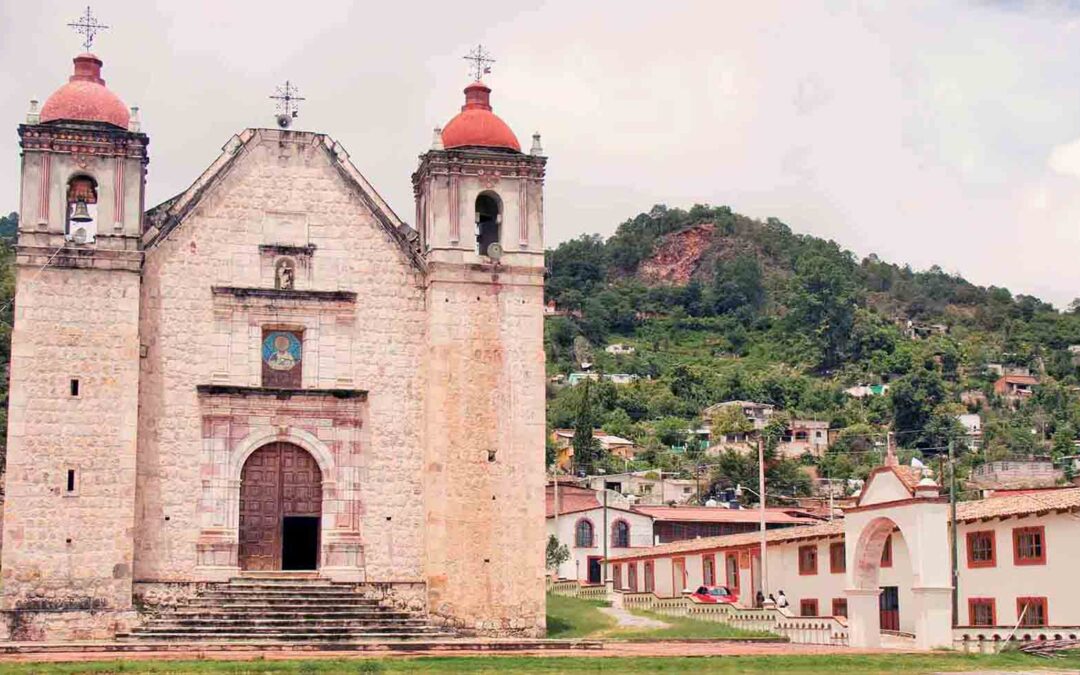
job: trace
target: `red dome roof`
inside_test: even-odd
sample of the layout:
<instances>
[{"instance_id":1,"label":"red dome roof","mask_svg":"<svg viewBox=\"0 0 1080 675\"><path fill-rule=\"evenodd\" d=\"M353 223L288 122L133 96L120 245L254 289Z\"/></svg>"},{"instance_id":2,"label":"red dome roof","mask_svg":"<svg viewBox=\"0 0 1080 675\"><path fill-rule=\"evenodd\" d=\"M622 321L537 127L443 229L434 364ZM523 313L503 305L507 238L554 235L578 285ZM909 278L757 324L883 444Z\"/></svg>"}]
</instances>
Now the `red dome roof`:
<instances>
[{"instance_id":1,"label":"red dome roof","mask_svg":"<svg viewBox=\"0 0 1080 675\"><path fill-rule=\"evenodd\" d=\"M74 72L69 81L52 94L46 101L41 111L40 118L41 123L59 120L71 120L107 123L127 129L130 118L129 109L118 96L106 87L101 75L102 61L93 54L85 53L74 58Z\"/></svg>"},{"instance_id":2,"label":"red dome roof","mask_svg":"<svg viewBox=\"0 0 1080 675\"><path fill-rule=\"evenodd\" d=\"M466 101L462 107L461 112L448 122L442 132L442 140L444 148L475 147L505 148L520 152L520 145L515 135L506 123L492 112L490 101L490 88L478 81L470 85L464 90Z\"/></svg>"}]
</instances>

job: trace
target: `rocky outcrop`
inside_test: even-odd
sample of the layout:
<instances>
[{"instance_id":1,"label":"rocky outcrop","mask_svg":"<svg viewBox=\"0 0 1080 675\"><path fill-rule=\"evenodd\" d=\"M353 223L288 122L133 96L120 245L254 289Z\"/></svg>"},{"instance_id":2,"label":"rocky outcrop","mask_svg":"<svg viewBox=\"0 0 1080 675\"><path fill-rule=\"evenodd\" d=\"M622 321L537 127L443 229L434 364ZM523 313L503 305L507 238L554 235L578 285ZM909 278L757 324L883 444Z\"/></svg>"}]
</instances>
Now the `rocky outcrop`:
<instances>
[{"instance_id":1,"label":"rocky outcrop","mask_svg":"<svg viewBox=\"0 0 1080 675\"><path fill-rule=\"evenodd\" d=\"M702 223L669 234L658 244L652 256L643 261L639 267L639 276L644 282L680 285L687 284L700 268L707 251L713 244L716 229L713 223Z\"/></svg>"}]
</instances>

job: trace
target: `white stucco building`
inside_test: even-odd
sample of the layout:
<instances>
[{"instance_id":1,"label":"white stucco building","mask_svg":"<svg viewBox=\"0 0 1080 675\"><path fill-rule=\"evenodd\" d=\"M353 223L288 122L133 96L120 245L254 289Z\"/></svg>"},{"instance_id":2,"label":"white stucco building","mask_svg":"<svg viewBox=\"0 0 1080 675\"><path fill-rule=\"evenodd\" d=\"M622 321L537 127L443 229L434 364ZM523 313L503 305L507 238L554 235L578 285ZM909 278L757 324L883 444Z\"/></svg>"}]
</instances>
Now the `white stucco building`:
<instances>
[{"instance_id":1,"label":"white stucco building","mask_svg":"<svg viewBox=\"0 0 1080 675\"><path fill-rule=\"evenodd\" d=\"M932 483L908 467L888 466L877 469L869 478L857 506L847 511L844 520L767 532L765 575L761 569L760 536L757 532L693 540L615 553L609 557L617 589L627 592L652 592L661 597L673 597L702 584L726 584L739 592L741 605L753 606L758 590L774 595L783 589L793 615L845 617L852 646L877 645L881 630L913 634L920 647L952 646L956 639L1005 639L1018 623L1018 639L1037 631L1066 634L1080 626L1080 607L1075 586L1069 582L1074 562L1080 555L1080 488L1020 492L979 501L961 502L957 508L957 617L953 627L950 570L949 505Z\"/></svg>"}]
</instances>

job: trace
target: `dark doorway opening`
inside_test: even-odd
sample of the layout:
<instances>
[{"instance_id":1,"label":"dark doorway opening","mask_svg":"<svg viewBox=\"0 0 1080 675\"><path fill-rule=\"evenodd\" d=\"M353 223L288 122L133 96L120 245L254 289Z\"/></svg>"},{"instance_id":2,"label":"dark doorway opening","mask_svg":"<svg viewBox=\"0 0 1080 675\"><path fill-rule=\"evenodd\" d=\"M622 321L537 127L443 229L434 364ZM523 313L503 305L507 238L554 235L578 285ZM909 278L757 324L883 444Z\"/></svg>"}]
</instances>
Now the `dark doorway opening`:
<instances>
[{"instance_id":1,"label":"dark doorway opening","mask_svg":"<svg viewBox=\"0 0 1080 675\"><path fill-rule=\"evenodd\" d=\"M588 561L587 579L589 584L598 584L602 582L602 567L601 562L602 558L589 556Z\"/></svg>"},{"instance_id":2,"label":"dark doorway opening","mask_svg":"<svg viewBox=\"0 0 1080 675\"><path fill-rule=\"evenodd\" d=\"M900 630L899 611L899 604L898 587L894 586L883 586L879 597L880 619L880 629L884 631L891 631L896 632Z\"/></svg>"},{"instance_id":3,"label":"dark doorway opening","mask_svg":"<svg viewBox=\"0 0 1080 675\"><path fill-rule=\"evenodd\" d=\"M317 570L318 554L319 524L320 518L316 516L285 516L283 520L282 553L282 570Z\"/></svg>"}]
</instances>

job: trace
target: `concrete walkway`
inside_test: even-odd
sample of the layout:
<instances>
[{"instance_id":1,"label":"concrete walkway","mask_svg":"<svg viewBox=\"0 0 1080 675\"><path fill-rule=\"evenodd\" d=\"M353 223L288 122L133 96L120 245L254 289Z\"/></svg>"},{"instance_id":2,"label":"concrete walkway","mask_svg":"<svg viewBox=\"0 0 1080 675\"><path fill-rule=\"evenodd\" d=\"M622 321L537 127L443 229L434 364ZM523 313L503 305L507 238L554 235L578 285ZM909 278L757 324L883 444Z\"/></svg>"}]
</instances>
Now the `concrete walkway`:
<instances>
[{"instance_id":1,"label":"concrete walkway","mask_svg":"<svg viewBox=\"0 0 1080 675\"><path fill-rule=\"evenodd\" d=\"M666 628L670 625L662 621L633 614L624 608L618 607L603 607L599 611L615 619L619 628L648 629L659 629Z\"/></svg>"}]
</instances>

